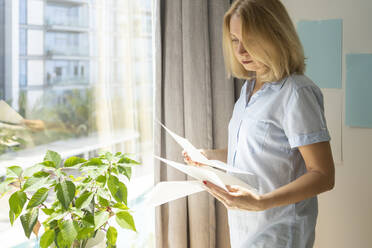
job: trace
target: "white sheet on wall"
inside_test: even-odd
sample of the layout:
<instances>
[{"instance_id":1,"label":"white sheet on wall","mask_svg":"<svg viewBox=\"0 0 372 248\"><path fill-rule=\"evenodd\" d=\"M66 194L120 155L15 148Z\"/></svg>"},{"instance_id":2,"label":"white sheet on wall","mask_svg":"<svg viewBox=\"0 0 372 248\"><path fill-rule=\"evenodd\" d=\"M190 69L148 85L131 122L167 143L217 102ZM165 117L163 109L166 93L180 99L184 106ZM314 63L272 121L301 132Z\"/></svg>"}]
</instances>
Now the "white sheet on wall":
<instances>
[{"instance_id":1,"label":"white sheet on wall","mask_svg":"<svg viewBox=\"0 0 372 248\"><path fill-rule=\"evenodd\" d=\"M343 94L341 90L333 89L321 89L323 93L324 99L325 114L328 128L330 133L331 139L331 145L333 157L336 164L342 164L343 159L342 148L342 105L343 107L342 98L342 94Z\"/></svg>"}]
</instances>

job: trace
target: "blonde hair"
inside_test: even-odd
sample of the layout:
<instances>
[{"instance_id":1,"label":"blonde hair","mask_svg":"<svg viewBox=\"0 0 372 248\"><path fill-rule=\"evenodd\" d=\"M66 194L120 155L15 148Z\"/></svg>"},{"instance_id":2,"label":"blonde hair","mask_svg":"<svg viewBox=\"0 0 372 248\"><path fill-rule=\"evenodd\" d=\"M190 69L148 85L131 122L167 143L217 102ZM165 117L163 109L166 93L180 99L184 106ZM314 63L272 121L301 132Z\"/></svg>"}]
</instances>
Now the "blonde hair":
<instances>
[{"instance_id":1,"label":"blonde hair","mask_svg":"<svg viewBox=\"0 0 372 248\"><path fill-rule=\"evenodd\" d=\"M224 15L223 30L223 50L226 69L230 78L232 75L238 78L251 79L256 77L255 72L247 71L235 57L230 35L230 19L235 15L240 17L242 25L242 42L245 49L255 61L262 63L266 69L260 76L260 80L267 82L277 81L293 73L303 74L305 69L304 54L302 46L297 34L294 26L283 4L278 0L236 0ZM249 40L253 40L253 42L248 42L248 35L250 36Z\"/></svg>"}]
</instances>

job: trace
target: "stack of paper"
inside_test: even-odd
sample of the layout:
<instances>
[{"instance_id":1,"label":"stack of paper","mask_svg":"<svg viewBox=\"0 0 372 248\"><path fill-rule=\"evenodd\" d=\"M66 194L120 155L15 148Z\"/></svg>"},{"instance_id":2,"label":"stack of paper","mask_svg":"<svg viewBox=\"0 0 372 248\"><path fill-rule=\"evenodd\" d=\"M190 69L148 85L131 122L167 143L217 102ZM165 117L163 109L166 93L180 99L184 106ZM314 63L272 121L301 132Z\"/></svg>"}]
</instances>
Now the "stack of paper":
<instances>
[{"instance_id":1,"label":"stack of paper","mask_svg":"<svg viewBox=\"0 0 372 248\"><path fill-rule=\"evenodd\" d=\"M230 167L226 164L220 161L214 160L209 160L186 139L177 135L160 123L165 129L175 140L188 154L192 160L206 165L201 167L186 165L156 156L154 156L165 164L177 169L194 178L198 181L183 181L161 182L156 185L147 197L147 204L153 206L157 206L167 202L181 198L191 194L200 192L206 189L206 188L202 182L204 180L211 182L227 191L226 185L237 185L257 193L257 189L237 178L225 172L221 171L221 169L229 172L241 174L254 177L253 173L246 172Z\"/></svg>"}]
</instances>

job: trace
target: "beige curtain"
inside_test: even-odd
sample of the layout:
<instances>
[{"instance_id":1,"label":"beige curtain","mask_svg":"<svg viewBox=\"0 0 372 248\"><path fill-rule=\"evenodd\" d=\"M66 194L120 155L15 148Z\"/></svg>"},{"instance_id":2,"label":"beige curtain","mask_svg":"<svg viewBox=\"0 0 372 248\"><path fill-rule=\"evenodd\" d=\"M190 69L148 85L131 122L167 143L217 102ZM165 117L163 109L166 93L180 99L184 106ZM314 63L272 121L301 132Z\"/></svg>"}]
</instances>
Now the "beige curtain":
<instances>
[{"instance_id":1,"label":"beige curtain","mask_svg":"<svg viewBox=\"0 0 372 248\"><path fill-rule=\"evenodd\" d=\"M196 146L200 148L227 148L227 128L231 116L236 94L239 90L232 80L226 79L222 51L222 25L223 15L230 5L230 0L156 0L155 5L155 91L155 117L176 133L187 138ZM156 244L158 248L175 247L202 247L221 247L225 248L230 246L226 210L223 205L218 202L206 192L203 192L165 204L156 209ZM154 143L155 154L173 160L182 162L181 149L155 122L154 127ZM182 180L190 179L182 173L159 163L155 159L155 182Z\"/></svg>"},{"instance_id":2,"label":"beige curtain","mask_svg":"<svg viewBox=\"0 0 372 248\"><path fill-rule=\"evenodd\" d=\"M151 44L151 27L147 20L151 20L151 9L147 10L136 1L128 0L96 0L93 10L95 25L95 31L93 39L96 43L97 56L96 60L97 66L92 70L97 76L97 82L94 89L97 131L101 141L106 143L114 136L128 134L122 130L135 130L140 134L137 142L131 141L125 142L124 147L119 145L105 148L114 151L136 152L147 153L152 150L152 109L153 103L151 97L151 92L147 89L152 87L152 48L146 44Z\"/></svg>"}]
</instances>

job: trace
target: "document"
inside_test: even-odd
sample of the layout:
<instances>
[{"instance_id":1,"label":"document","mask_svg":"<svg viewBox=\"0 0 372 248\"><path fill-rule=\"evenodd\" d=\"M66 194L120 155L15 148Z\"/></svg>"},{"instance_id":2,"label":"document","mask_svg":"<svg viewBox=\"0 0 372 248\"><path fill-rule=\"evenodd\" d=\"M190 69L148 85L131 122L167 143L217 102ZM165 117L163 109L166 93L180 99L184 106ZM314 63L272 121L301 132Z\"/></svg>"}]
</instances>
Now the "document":
<instances>
[{"instance_id":1,"label":"document","mask_svg":"<svg viewBox=\"0 0 372 248\"><path fill-rule=\"evenodd\" d=\"M201 182L205 180L209 181L227 191L226 185L237 185L245 188L254 192L256 189L244 182L238 178L216 169L209 166L202 166L200 167L187 165L165 159L155 156L158 159L170 166L181 171L190 176L200 181Z\"/></svg>"},{"instance_id":2,"label":"document","mask_svg":"<svg viewBox=\"0 0 372 248\"><path fill-rule=\"evenodd\" d=\"M256 180L255 175L251 173L231 168L226 164L220 161L209 160L202 154L187 140L177 135L160 123L167 131L180 145L189 155L193 160L207 165L205 166L192 166L180 163L156 156L154 156L166 165L170 166L196 179L196 181L171 181L158 183L147 196L146 203L151 206L156 206L196 193L200 192L207 189L205 185L201 182L204 180L209 181L227 191L226 185L237 185L245 188L257 194L257 189L235 176L230 174L240 175L244 175L243 177L247 179L251 178L252 180ZM228 173L220 170L227 170Z\"/></svg>"},{"instance_id":3,"label":"document","mask_svg":"<svg viewBox=\"0 0 372 248\"><path fill-rule=\"evenodd\" d=\"M174 139L188 154L192 160L200 163L208 165L212 167L220 169L231 172L249 174L253 174L248 172L237 169L227 165L227 164L221 161L215 160L209 160L196 148L186 139L182 137L181 137L170 130L161 123L158 120L158 122Z\"/></svg>"},{"instance_id":4,"label":"document","mask_svg":"<svg viewBox=\"0 0 372 248\"><path fill-rule=\"evenodd\" d=\"M20 114L19 114L4 101L2 100L0 100L0 122L4 122L10 124L22 124L23 118Z\"/></svg>"},{"instance_id":5,"label":"document","mask_svg":"<svg viewBox=\"0 0 372 248\"><path fill-rule=\"evenodd\" d=\"M203 183L199 181L168 181L164 182L161 182L156 185L151 192L147 197L146 201L146 205L149 206L155 207L168 202L196 193L200 192L205 190L205 187Z\"/></svg>"}]
</instances>

